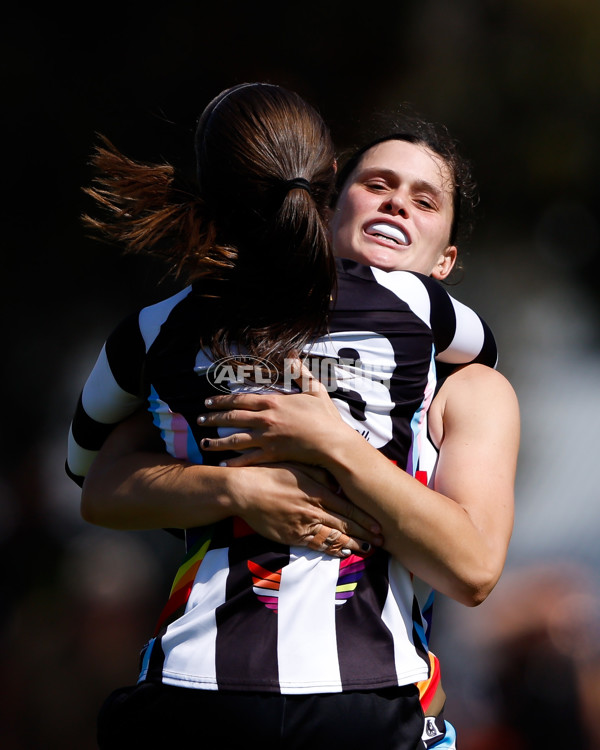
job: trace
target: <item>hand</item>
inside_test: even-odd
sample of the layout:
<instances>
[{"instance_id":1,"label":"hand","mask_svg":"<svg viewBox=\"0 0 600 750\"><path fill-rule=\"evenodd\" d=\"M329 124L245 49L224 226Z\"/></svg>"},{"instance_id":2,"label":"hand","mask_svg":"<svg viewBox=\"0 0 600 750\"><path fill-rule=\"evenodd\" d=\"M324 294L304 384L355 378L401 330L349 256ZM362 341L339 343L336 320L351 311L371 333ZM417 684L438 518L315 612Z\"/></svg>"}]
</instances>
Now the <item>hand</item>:
<instances>
[{"instance_id":1,"label":"hand","mask_svg":"<svg viewBox=\"0 0 600 750\"><path fill-rule=\"evenodd\" d=\"M207 451L233 450L244 454L227 460L225 464L229 466L248 466L266 462L295 461L303 463L321 465L325 464L328 452L339 438L342 431L350 429L344 422L324 386L302 364L297 381L301 384L302 392L293 394L269 393L244 393L213 397L205 402L211 413L200 415L197 421L200 426L223 427L241 430L226 437L202 439L201 448Z\"/></svg>"},{"instance_id":2,"label":"hand","mask_svg":"<svg viewBox=\"0 0 600 750\"><path fill-rule=\"evenodd\" d=\"M256 532L274 541L289 545L302 546L337 557L346 557L350 554L364 555L371 551L371 546L382 546L381 527L367 514L342 495L332 491L336 486L326 471L317 468L290 464L277 464L231 470L232 483L235 488L236 514L243 518Z\"/></svg>"}]
</instances>

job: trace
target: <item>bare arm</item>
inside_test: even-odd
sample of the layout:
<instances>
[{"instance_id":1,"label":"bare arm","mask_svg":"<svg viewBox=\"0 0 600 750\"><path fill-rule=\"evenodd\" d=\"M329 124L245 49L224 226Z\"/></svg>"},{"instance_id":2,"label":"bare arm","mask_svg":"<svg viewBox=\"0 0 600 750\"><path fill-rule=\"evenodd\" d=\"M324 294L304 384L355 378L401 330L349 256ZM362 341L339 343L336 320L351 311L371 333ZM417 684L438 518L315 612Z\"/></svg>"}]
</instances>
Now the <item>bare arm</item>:
<instances>
[{"instance_id":1,"label":"bare arm","mask_svg":"<svg viewBox=\"0 0 600 750\"><path fill-rule=\"evenodd\" d=\"M333 490L337 488L325 470L290 465L258 466L235 469L194 464L176 459L166 454L147 413L140 412L116 428L110 435L88 472L83 487L81 509L84 519L94 524L121 529L185 528L210 524L234 515L242 518L257 532L277 542L307 546L337 556L345 556L344 548L357 553L364 552L363 543L379 543L379 528L366 514Z\"/></svg>"},{"instance_id":2,"label":"bare arm","mask_svg":"<svg viewBox=\"0 0 600 750\"><path fill-rule=\"evenodd\" d=\"M506 379L496 371L480 365L469 365L449 377L431 406L429 420L440 449L435 488L426 487L393 464L340 419L325 389L284 397L246 394L216 398L213 409L220 410L227 405L233 412L218 411L205 417L207 424L244 427L249 433L210 442L209 448L233 447L249 452L227 462L232 465L250 464L256 461L296 460L317 464L327 468L343 488L348 498L380 522L387 550L414 573L441 592L470 606L483 602L496 583L504 565L513 522L514 486L519 437L519 411L515 393Z\"/></svg>"}]
</instances>

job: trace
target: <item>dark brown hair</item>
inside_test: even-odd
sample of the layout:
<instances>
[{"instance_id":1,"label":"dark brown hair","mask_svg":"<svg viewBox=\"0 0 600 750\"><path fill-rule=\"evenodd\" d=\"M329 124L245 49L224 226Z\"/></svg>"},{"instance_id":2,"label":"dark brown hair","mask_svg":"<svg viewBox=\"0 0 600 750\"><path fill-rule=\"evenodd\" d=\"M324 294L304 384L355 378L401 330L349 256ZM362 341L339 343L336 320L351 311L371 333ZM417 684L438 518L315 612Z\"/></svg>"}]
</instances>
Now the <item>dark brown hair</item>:
<instances>
[{"instance_id":1,"label":"dark brown hair","mask_svg":"<svg viewBox=\"0 0 600 750\"><path fill-rule=\"evenodd\" d=\"M127 158L103 137L91 161L99 173L87 192L105 211L104 218L84 216L85 223L106 237L123 245L126 251L148 253L166 259L176 274L195 284L210 300L210 322L201 336L216 358L229 355L239 346L252 355L270 358L278 362L292 351L299 351L316 335L324 330L329 303L335 284L335 267L326 229L327 208L333 191L335 154L329 131L318 113L297 94L272 84L248 83L225 90L208 104L198 122L195 138L197 186L184 188L171 164L147 164Z\"/></svg>"}]
</instances>

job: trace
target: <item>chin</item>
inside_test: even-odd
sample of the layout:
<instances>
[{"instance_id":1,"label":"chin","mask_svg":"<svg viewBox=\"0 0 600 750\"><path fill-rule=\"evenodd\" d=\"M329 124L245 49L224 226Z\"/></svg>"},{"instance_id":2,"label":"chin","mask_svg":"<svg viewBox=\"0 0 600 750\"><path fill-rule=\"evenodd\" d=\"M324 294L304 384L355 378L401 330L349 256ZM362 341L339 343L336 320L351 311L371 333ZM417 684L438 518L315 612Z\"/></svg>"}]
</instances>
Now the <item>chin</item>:
<instances>
[{"instance_id":1,"label":"chin","mask_svg":"<svg viewBox=\"0 0 600 750\"><path fill-rule=\"evenodd\" d=\"M398 258L392 258L386 257L384 258L376 258L372 259L369 265L377 268L385 272L389 272L402 270L406 270L403 264L399 263Z\"/></svg>"}]
</instances>

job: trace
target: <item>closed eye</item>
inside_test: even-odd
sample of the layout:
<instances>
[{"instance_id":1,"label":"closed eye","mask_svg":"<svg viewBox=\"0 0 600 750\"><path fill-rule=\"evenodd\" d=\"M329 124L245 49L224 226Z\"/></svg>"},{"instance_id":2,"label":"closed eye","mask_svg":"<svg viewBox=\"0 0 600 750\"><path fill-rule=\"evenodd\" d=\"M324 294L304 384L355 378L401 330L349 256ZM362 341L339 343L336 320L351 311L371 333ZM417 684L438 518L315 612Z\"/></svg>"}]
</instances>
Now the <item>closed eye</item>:
<instances>
[{"instance_id":1,"label":"closed eye","mask_svg":"<svg viewBox=\"0 0 600 750\"><path fill-rule=\"evenodd\" d=\"M382 192L389 189L389 187L386 183L380 182L370 182L372 181L364 183L366 188L374 192Z\"/></svg>"},{"instance_id":2,"label":"closed eye","mask_svg":"<svg viewBox=\"0 0 600 750\"><path fill-rule=\"evenodd\" d=\"M420 207L429 210L437 210L437 204L432 199L424 197L414 198L416 204Z\"/></svg>"}]
</instances>

